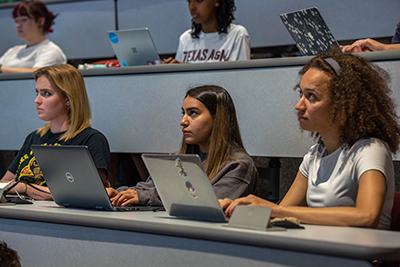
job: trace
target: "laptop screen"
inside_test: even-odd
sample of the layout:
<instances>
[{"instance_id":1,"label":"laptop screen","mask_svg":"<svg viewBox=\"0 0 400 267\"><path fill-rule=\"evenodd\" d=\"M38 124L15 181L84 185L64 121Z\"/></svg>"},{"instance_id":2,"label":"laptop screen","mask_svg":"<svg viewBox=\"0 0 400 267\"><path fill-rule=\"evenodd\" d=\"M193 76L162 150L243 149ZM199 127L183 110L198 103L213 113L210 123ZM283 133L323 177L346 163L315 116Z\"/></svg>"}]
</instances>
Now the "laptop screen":
<instances>
[{"instance_id":1,"label":"laptop screen","mask_svg":"<svg viewBox=\"0 0 400 267\"><path fill-rule=\"evenodd\" d=\"M340 47L321 15L319 11L316 7L309 8L300 10L282 14L280 16L283 22L296 44L299 50L302 55L315 55L319 53L328 51L335 46Z\"/></svg>"}]
</instances>

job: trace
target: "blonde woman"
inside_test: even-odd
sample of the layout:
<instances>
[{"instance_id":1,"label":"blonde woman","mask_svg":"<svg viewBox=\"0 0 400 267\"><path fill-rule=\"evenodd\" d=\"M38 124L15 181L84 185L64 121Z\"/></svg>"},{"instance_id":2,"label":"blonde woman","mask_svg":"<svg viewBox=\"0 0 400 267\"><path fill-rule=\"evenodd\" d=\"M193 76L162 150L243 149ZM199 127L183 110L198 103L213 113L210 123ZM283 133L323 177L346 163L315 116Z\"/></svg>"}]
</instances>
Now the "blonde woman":
<instances>
[{"instance_id":1,"label":"blonde woman","mask_svg":"<svg viewBox=\"0 0 400 267\"><path fill-rule=\"evenodd\" d=\"M71 65L63 64L48 67L44 67L34 72L34 77L36 81L36 88L37 96L34 102L36 106L38 116L41 120L48 121L43 127L38 129L28 135L23 145L0 182L7 182L15 179L16 186L9 193L24 193L35 199L40 199L51 200L52 198L43 176L31 150L31 145L83 145L88 146L94 162L99 172L101 179L105 182L107 178L107 172L110 159L110 154L108 142L104 135L98 131L90 127L91 123L91 110L83 78L79 71Z\"/></svg>"}]
</instances>

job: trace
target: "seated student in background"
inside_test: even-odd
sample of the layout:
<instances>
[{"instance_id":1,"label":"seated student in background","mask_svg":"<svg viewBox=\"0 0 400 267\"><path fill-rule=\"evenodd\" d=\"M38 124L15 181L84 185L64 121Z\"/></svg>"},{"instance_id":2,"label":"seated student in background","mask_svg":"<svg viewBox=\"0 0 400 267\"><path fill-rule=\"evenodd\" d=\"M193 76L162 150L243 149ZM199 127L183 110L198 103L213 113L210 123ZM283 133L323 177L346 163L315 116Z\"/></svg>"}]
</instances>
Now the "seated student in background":
<instances>
[{"instance_id":1,"label":"seated student in background","mask_svg":"<svg viewBox=\"0 0 400 267\"><path fill-rule=\"evenodd\" d=\"M391 153L395 153L399 147L400 129L393 101L389 95L391 91L388 86L389 76L387 72L365 59L351 54L344 54L337 49L328 53L323 53L315 57L303 67L299 74L303 76L298 87L301 98L295 106L301 128L312 133L318 141L305 155L293 184L279 205L270 202L252 195L234 200L220 200L221 207L225 209L226 215L230 217L236 205L254 205L272 208L272 217L297 217L302 223L324 225L366 227L370 228L389 229L391 221L391 211L394 194L394 171Z\"/></svg>"},{"instance_id":2,"label":"seated student in background","mask_svg":"<svg viewBox=\"0 0 400 267\"><path fill-rule=\"evenodd\" d=\"M183 135L181 148L179 154L198 154L203 161L205 169L217 198L229 198L234 199L254 192L258 175L255 165L243 146L234 105L229 93L224 89L218 86L210 85L206 85L190 89L187 93L182 105L182 117L180 124L182 127ZM149 177L146 182L140 182L134 187L121 187L116 190L112 188L107 188L107 191L114 206L124 206L129 204L150 205L160 205L161 202L151 177Z\"/></svg>"},{"instance_id":3,"label":"seated student in background","mask_svg":"<svg viewBox=\"0 0 400 267\"><path fill-rule=\"evenodd\" d=\"M32 72L41 67L57 64L62 64L67 63L66 57L61 49L47 38L46 34L53 31L51 27L54 23L53 21L57 15L53 15L42 2L32 0L30 1L24 1L16 5L12 12L12 15L15 21L18 34L20 39L26 41L26 45L17 45L7 50L0 58L0 73L11 73ZM7 36L2 36L3 41Z\"/></svg>"},{"instance_id":4,"label":"seated student in background","mask_svg":"<svg viewBox=\"0 0 400 267\"><path fill-rule=\"evenodd\" d=\"M233 13L236 9L235 5L233 0L188 0L188 4L192 19L192 29L187 30L180 36L178 49L175 59L171 58L163 60L163 63L192 63L249 60L250 58L250 39L247 30L242 26L230 23L235 19Z\"/></svg>"},{"instance_id":5,"label":"seated student in background","mask_svg":"<svg viewBox=\"0 0 400 267\"><path fill-rule=\"evenodd\" d=\"M6 182L14 180L18 183L9 193L24 193L35 199L40 199L51 200L52 198L43 176L31 150L31 145L84 145L88 147L101 177L104 183L107 178L107 174L110 158L109 146L107 140L103 134L96 130L90 127L91 123L91 111L87 94L83 78L81 74L77 69L70 65L64 64L44 67L34 72L36 83L37 96L34 102L40 119L48 122L44 126L28 135L23 145L0 182Z\"/></svg>"},{"instance_id":6,"label":"seated student in background","mask_svg":"<svg viewBox=\"0 0 400 267\"><path fill-rule=\"evenodd\" d=\"M358 52L384 51L393 50L399 50L400 48L400 21L397 25L397 28L394 35L392 39L392 43L390 44L384 44L375 40L368 38L359 40L350 45L345 46L341 46L342 51L345 52L349 52L353 53Z\"/></svg>"}]
</instances>

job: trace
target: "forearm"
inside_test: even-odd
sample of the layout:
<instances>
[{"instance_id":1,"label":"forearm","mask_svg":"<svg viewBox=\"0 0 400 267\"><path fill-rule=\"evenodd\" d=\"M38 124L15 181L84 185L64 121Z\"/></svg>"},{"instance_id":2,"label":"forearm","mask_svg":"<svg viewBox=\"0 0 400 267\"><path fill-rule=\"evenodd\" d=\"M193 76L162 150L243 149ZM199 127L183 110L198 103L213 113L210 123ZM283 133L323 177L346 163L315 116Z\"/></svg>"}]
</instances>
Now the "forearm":
<instances>
[{"instance_id":1,"label":"forearm","mask_svg":"<svg viewBox=\"0 0 400 267\"><path fill-rule=\"evenodd\" d=\"M43 191L45 192L42 192L32 187L25 184L21 184L26 187L26 189L25 193L32 198L36 200L53 200L52 196L48 187L36 185L33 186ZM46 192L48 193L45 193Z\"/></svg>"},{"instance_id":2,"label":"forearm","mask_svg":"<svg viewBox=\"0 0 400 267\"><path fill-rule=\"evenodd\" d=\"M369 211L365 209L361 209L356 207L328 207L318 208L291 206L280 206L273 209L272 216L275 217L295 217L299 219L301 223L310 224L323 225L346 226L374 228L378 226L380 214L376 215L373 211Z\"/></svg>"},{"instance_id":3,"label":"forearm","mask_svg":"<svg viewBox=\"0 0 400 267\"><path fill-rule=\"evenodd\" d=\"M394 50L399 50L400 48L400 44L389 44L385 45L383 50L385 51Z\"/></svg>"},{"instance_id":4,"label":"forearm","mask_svg":"<svg viewBox=\"0 0 400 267\"><path fill-rule=\"evenodd\" d=\"M1 66L1 73L21 73L32 72L40 68L21 68L13 67Z\"/></svg>"}]
</instances>

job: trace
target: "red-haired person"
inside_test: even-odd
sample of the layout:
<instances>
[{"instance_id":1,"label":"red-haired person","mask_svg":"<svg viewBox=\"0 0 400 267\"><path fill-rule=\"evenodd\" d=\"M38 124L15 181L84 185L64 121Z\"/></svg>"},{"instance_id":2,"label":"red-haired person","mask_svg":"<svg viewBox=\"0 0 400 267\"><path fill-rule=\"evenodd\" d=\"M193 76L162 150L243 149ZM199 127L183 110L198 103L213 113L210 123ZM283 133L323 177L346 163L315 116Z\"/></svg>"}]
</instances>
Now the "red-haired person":
<instances>
[{"instance_id":1,"label":"red-haired person","mask_svg":"<svg viewBox=\"0 0 400 267\"><path fill-rule=\"evenodd\" d=\"M17 45L7 50L0 58L0 73L13 73L32 72L42 67L58 64L63 64L67 63L67 59L61 48L48 39L47 38L46 34L53 31L51 27L52 26L57 15L53 15L47 8L45 4L40 1L31 0L21 2L15 6L12 12L12 15L15 21L18 34L20 39L27 43L22 45Z\"/></svg>"}]
</instances>

